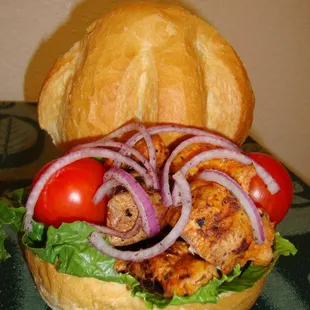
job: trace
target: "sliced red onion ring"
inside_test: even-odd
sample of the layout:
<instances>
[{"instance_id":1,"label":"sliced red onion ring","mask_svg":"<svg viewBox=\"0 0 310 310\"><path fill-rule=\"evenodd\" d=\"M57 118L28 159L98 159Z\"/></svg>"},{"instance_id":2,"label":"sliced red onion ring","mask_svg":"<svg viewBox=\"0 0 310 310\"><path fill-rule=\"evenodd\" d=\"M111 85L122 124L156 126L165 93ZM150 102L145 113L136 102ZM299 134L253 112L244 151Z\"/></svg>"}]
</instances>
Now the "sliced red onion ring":
<instances>
[{"instance_id":1,"label":"sliced red onion ring","mask_svg":"<svg viewBox=\"0 0 310 310\"><path fill-rule=\"evenodd\" d=\"M227 139L218 135L208 132L205 130L192 127L188 127L177 125L161 125L159 126L150 127L146 130L148 131L150 135L167 132L173 132L186 134L195 135L202 135L211 137L225 141L233 148L239 150L240 150L239 146ZM142 133L138 133L136 134L130 138L131 142L131 144L135 144L136 143L143 138L141 134Z\"/></svg>"},{"instance_id":2,"label":"sliced red onion ring","mask_svg":"<svg viewBox=\"0 0 310 310\"><path fill-rule=\"evenodd\" d=\"M108 158L113 160L117 160L131 167L137 171L144 179L147 186L151 188L152 181L144 168L140 166L137 162L114 151L106 149L94 148L85 148L68 154L60 158L50 165L46 171L42 174L30 193L26 205L26 213L24 219L24 223L26 232L30 232L32 229L32 220L35 206L40 194L49 178L56 172L65 166L69 165L71 163L83 158L93 157L97 157Z\"/></svg>"},{"instance_id":3,"label":"sliced red onion ring","mask_svg":"<svg viewBox=\"0 0 310 310\"><path fill-rule=\"evenodd\" d=\"M261 218L256 206L252 200L239 184L225 173L215 170L205 170L197 176L197 179L201 179L203 180L215 182L223 186L229 190L239 201L243 207L248 216L252 226L253 230L254 239L258 244L262 244L265 240L265 234Z\"/></svg>"},{"instance_id":4,"label":"sliced red onion ring","mask_svg":"<svg viewBox=\"0 0 310 310\"><path fill-rule=\"evenodd\" d=\"M151 136L145 126L139 123L137 125L137 129L138 129L141 135L144 139L146 143L148 150L149 161L153 169L156 170L156 153L155 149ZM127 140L126 144L131 147L135 144L133 140L131 138ZM125 150L124 154L122 149L121 152L124 155L128 153Z\"/></svg>"},{"instance_id":5,"label":"sliced red onion ring","mask_svg":"<svg viewBox=\"0 0 310 310\"><path fill-rule=\"evenodd\" d=\"M106 235L118 237L122 239L129 239L135 236L136 236L140 229L141 225L140 217L138 217L136 221L134 226L128 231L124 232L117 231L105 226L96 225L96 224L89 223L89 225L94 227L95 229L96 227L96 231Z\"/></svg>"},{"instance_id":6,"label":"sliced red onion ring","mask_svg":"<svg viewBox=\"0 0 310 310\"><path fill-rule=\"evenodd\" d=\"M137 122L135 122L123 126L113 131L101 139L101 140L105 140L109 139L118 138L122 136L123 134L128 132L137 130Z\"/></svg>"},{"instance_id":7,"label":"sliced red onion ring","mask_svg":"<svg viewBox=\"0 0 310 310\"><path fill-rule=\"evenodd\" d=\"M135 179L132 175L121 169L115 168L111 168L105 173L104 178L107 182L112 179L123 186L129 191L132 196L135 203L139 211L139 214L142 220L142 226L145 233L150 237L155 236L159 232L160 228L156 215L155 210L153 204L148 195L139 183Z\"/></svg>"},{"instance_id":8,"label":"sliced red onion ring","mask_svg":"<svg viewBox=\"0 0 310 310\"><path fill-rule=\"evenodd\" d=\"M119 137L125 133L128 132L135 130L139 131L139 134L144 138L148 148L149 160L150 163L153 169L156 170L156 154L153 142L152 141L151 137L146 128L142 123L133 123L126 125L114 131L106 136L102 139L99 141L110 139L117 137ZM121 154L126 154L128 150L122 151L121 149ZM132 147L135 143L131 144L127 144Z\"/></svg>"},{"instance_id":9,"label":"sliced red onion ring","mask_svg":"<svg viewBox=\"0 0 310 310\"><path fill-rule=\"evenodd\" d=\"M169 182L169 172L171 164L179 152L180 152L184 149L190 145L197 143L203 143L210 144L218 146L229 149L236 150L236 147L231 145L230 141L223 139L217 136L216 137L204 135L196 136L187 139L179 144L173 151L168 158L162 171L161 180L161 194L163 201L166 206L170 206L173 204L172 199Z\"/></svg>"},{"instance_id":10,"label":"sliced red onion ring","mask_svg":"<svg viewBox=\"0 0 310 310\"><path fill-rule=\"evenodd\" d=\"M111 196L112 192L114 188L120 185L116 180L115 180L112 179L108 181L104 181L104 182L97 190L92 200L94 204L97 204L104 199L105 196Z\"/></svg>"},{"instance_id":11,"label":"sliced red onion ring","mask_svg":"<svg viewBox=\"0 0 310 310\"><path fill-rule=\"evenodd\" d=\"M249 157L244 154L237 151L225 149L216 149L208 151L202 152L195 156L183 166L180 170L185 176L191 168L196 166L200 163L204 161L217 158L227 159L231 159L239 162L245 165L253 164L256 170L258 176L260 176L271 194L275 194L279 190L279 186L272 176L261 166ZM176 183L173 190L172 198L174 205L178 205L180 202L178 198L179 194L179 190Z\"/></svg>"},{"instance_id":12,"label":"sliced red onion ring","mask_svg":"<svg viewBox=\"0 0 310 310\"><path fill-rule=\"evenodd\" d=\"M92 233L89 238L89 242L99 251L105 254L115 258L127 261L141 261L155 256L167 250L177 239L182 233L187 224L189 219L192 206L192 201L190 187L183 174L179 172L174 175L175 181L181 189L182 201L182 210L181 215L177 223L166 237L161 241L155 245L149 248L143 250L137 251L122 251L114 248L110 245L103 239L101 234L97 232Z\"/></svg>"},{"instance_id":13,"label":"sliced red onion ring","mask_svg":"<svg viewBox=\"0 0 310 310\"><path fill-rule=\"evenodd\" d=\"M158 178L156 174L156 170L152 167L149 161L138 151L136 149L125 144L120 142L116 142L112 140L99 140L94 142L93 142L76 146L73 150L77 150L82 149L88 147L112 147L117 148L125 151L119 152L123 155L132 155L136 157L145 167L146 168L148 173L152 179L152 186L155 190L159 190L160 186Z\"/></svg>"}]
</instances>

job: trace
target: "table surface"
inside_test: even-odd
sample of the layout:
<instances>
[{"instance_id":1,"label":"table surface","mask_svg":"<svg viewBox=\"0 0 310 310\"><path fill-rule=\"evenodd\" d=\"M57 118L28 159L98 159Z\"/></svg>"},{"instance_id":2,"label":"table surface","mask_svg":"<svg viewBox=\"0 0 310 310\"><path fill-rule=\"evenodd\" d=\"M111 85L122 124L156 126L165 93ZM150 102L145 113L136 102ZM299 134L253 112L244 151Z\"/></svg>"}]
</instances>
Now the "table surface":
<instances>
[{"instance_id":1,"label":"table surface","mask_svg":"<svg viewBox=\"0 0 310 310\"><path fill-rule=\"evenodd\" d=\"M277 230L297 247L299 253L294 257L281 257L275 268L269 276L262 295L252 309L285 310L289 309L303 310L310 309L310 187L292 173L290 171L294 186L294 197L292 206L286 218L278 225ZM22 187L29 185L34 175L42 165L58 156L58 152L47 135L41 131L37 123L36 114L36 104L30 103L0 102L0 193L4 190ZM29 309L39 310L48 308L41 299L34 285L14 235L10 235L6 245L13 258L0 263L0 309L10 310ZM253 139L248 138L243 147L245 151L265 151Z\"/></svg>"}]
</instances>

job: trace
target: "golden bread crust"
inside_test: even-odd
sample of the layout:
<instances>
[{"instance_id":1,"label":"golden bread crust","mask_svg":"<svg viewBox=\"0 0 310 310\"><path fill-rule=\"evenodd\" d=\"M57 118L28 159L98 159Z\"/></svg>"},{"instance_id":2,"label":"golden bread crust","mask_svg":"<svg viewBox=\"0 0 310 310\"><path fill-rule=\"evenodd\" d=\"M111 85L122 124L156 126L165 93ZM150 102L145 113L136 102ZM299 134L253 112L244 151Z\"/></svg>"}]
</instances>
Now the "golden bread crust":
<instances>
[{"instance_id":1,"label":"golden bread crust","mask_svg":"<svg viewBox=\"0 0 310 310\"><path fill-rule=\"evenodd\" d=\"M29 249L25 249L25 257L37 287L44 301L54 310L67 310L72 309L95 310L100 309L135 310L145 310L146 308L143 301L137 297L132 297L126 286L118 283L100 281L94 278L82 278L57 272L55 266L42 260L32 253ZM190 304L179 306L168 306L165 310L221 310L225 309L238 310L243 310L250 309L260 294L264 284L264 278L253 287L242 292L222 294L220 302L216 304Z\"/></svg>"},{"instance_id":2,"label":"golden bread crust","mask_svg":"<svg viewBox=\"0 0 310 310\"><path fill-rule=\"evenodd\" d=\"M240 144L247 136L253 119L254 97L248 77L241 61L233 49L213 27L181 7L152 3L135 3L122 6L113 10L92 24L87 30L85 37L74 45L66 54L59 58L45 80L40 97L38 110L40 127L48 131L56 145L66 147L70 145L104 135L132 120L139 120L149 124L174 123L205 128L219 133ZM171 142L171 137L164 136Z\"/></svg>"}]
</instances>

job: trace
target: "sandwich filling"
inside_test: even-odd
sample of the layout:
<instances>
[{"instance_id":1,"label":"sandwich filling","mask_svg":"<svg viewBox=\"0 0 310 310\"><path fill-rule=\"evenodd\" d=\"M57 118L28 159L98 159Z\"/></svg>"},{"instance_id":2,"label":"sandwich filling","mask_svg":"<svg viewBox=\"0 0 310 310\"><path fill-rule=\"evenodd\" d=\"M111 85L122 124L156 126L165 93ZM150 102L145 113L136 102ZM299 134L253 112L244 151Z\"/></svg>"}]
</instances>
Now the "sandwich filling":
<instances>
[{"instance_id":1,"label":"sandwich filling","mask_svg":"<svg viewBox=\"0 0 310 310\"><path fill-rule=\"evenodd\" d=\"M257 207L248 195L252 177L260 176L270 192L275 193L279 190L277 182L260 165L246 156L238 147L228 140L200 129L169 125L146 128L141 124L133 124L124 126L100 140L76 147L51 165L41 176L28 195L25 191L13 192L0 200L0 223L11 225L17 231L23 233L22 243L39 257L57 266L58 271L82 277L94 277L102 280L123 283L130 287L133 295L144 299L147 307L174 305L195 302L217 302L221 292L242 290L252 286L260 279L269 273L280 255L296 254L296 247L275 233L274 225L266 211ZM72 223L64 223L58 228L40 223L33 218L35 206L42 191L51 177L63 167L82 158L95 157L107 168L102 186L98 188L93 198L96 203L108 198L106 221L105 225L76 221ZM171 131L191 136L181 138L178 146L167 146L159 134ZM9 256L1 242L0 247L2 258ZM136 131L124 140L123 136Z\"/></svg>"},{"instance_id":2,"label":"sandwich filling","mask_svg":"<svg viewBox=\"0 0 310 310\"><path fill-rule=\"evenodd\" d=\"M254 239L251 224L247 215L239 201L229 190L219 184L194 178L197 173L206 169L212 169L225 172L239 183L245 191L248 191L251 179L256 174L254 166L241 164L233 160L222 160L215 159L206 161L195 167L189 173L188 179L195 179L191 182L192 208L189 220L182 233L180 239L164 252L152 258L137 262L117 260L115 264L116 271L123 273L128 273L138 280L143 288L158 295L170 298L175 294L182 296L191 295L214 278L229 274L236 265L244 266L248 261L257 266L267 266L272 260L273 254L274 225L270 222L269 217L263 210L259 210L261 216L266 237L263 244L257 244ZM107 226L120 231L128 231L132 229L138 219L138 210L130 193L122 191L113 195L109 201L108 205ZM147 191L148 195L152 201L156 211L156 215L162 230L168 227L174 227L180 218L181 212L180 208L166 208L157 191ZM201 152L216 149L214 145L197 143L187 147L175 157L171 164L172 173L181 169L185 163ZM168 158L169 150L157 134L153 139L156 153L157 170L161 168ZM112 245L120 247L137 244L140 240L148 239L142 228L134 237L127 239L112 236L108 238ZM144 156L148 156L146 144L141 142L135 146ZM144 245L140 241L140 246Z\"/></svg>"}]
</instances>

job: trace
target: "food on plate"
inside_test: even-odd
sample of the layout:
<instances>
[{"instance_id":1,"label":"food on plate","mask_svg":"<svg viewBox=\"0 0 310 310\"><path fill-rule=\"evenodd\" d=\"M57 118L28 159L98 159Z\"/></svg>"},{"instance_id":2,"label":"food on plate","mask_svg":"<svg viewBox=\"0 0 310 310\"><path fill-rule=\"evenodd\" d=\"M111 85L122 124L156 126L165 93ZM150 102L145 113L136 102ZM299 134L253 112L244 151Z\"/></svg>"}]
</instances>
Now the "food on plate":
<instances>
[{"instance_id":1,"label":"food on plate","mask_svg":"<svg viewBox=\"0 0 310 310\"><path fill-rule=\"evenodd\" d=\"M90 27L85 38L74 45L72 49L58 60L48 76L43 87L38 108L40 125L47 130L56 145L66 150L63 156L49 163L39 171L30 188L7 193L0 199L0 225L11 225L20 235L28 265L41 296L52 309L144 309L148 308L185 309L249 309L260 294L265 280L280 256L295 255L295 246L275 232L275 226L287 212L292 198L288 178L282 183L283 168L276 168L256 155L244 153L240 146L248 134L252 120L254 99L249 81L241 62L227 42L209 25L180 7L146 3L122 6L109 13ZM4 259L10 256L0 242L0 256Z\"/></svg>"},{"instance_id":2,"label":"food on plate","mask_svg":"<svg viewBox=\"0 0 310 310\"><path fill-rule=\"evenodd\" d=\"M4 200L2 219L10 218L10 224L23 233L22 241L25 247L26 259L40 293L49 306L54 309L73 309L77 307L92 309L114 308L119 309L142 309L149 307L173 309L177 306L186 309L204 309L207 302L208 309L224 309L231 303L238 309L249 309L260 293L265 279L281 255L296 254L295 246L275 232L275 223L270 220L268 211L255 205L249 194L253 178L259 177L270 194L276 196L281 189L269 172L229 140L204 130L176 125L159 125L146 128L140 123L131 123L115 131L121 135L113 133L95 141L77 146L42 169L35 179L26 201L22 190L9 194ZM104 202L103 217L99 224L93 221L86 221L83 212L74 221L65 213L72 214L76 202L66 198L75 194L80 185L83 191L85 185L75 174L65 173L75 168L80 176L89 174L89 164L95 167L101 179L92 195L92 205L85 204L85 215L97 208ZM151 132L169 131L185 133L189 135L171 148L165 144L159 136L153 140ZM45 215L52 218L41 222L37 221L36 211L46 193L54 199L44 199L44 208L51 210ZM67 202L62 208L62 224L53 221L56 213L55 202L63 200ZM61 184L68 184L65 197L55 184L60 177L65 177ZM276 207L281 207L282 202L280 198ZM127 137L128 130L133 132L131 137ZM19 208L10 208L10 204L19 206ZM89 191L94 185L89 181ZM135 141L133 147L129 146L131 141ZM165 161L160 160L165 153ZM152 162L150 154L154 154Z\"/></svg>"}]
</instances>

